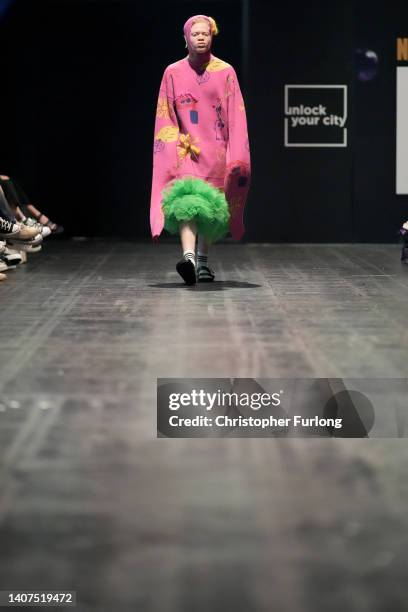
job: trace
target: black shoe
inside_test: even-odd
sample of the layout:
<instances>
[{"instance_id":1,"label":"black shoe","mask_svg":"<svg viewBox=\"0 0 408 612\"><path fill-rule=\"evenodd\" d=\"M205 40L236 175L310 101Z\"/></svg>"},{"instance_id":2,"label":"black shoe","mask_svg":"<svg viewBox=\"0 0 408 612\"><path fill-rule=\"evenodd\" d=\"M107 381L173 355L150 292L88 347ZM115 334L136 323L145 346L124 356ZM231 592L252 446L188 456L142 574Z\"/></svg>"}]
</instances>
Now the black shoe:
<instances>
[{"instance_id":1,"label":"black shoe","mask_svg":"<svg viewBox=\"0 0 408 612\"><path fill-rule=\"evenodd\" d=\"M206 266L199 266L197 272L197 276L198 282L210 282L214 281L215 275L212 269L211 269Z\"/></svg>"},{"instance_id":2,"label":"black shoe","mask_svg":"<svg viewBox=\"0 0 408 612\"><path fill-rule=\"evenodd\" d=\"M11 250L6 248L4 252L0 255L0 266L2 261L10 269L15 268L22 263L23 258L20 253Z\"/></svg>"},{"instance_id":3,"label":"black shoe","mask_svg":"<svg viewBox=\"0 0 408 612\"><path fill-rule=\"evenodd\" d=\"M194 263L188 258L184 257L176 264L176 269L187 285L192 285L196 284L196 269Z\"/></svg>"},{"instance_id":4,"label":"black shoe","mask_svg":"<svg viewBox=\"0 0 408 612\"><path fill-rule=\"evenodd\" d=\"M9 237L18 235L20 231L20 225L14 221L5 218L0 215L0 236Z\"/></svg>"}]
</instances>

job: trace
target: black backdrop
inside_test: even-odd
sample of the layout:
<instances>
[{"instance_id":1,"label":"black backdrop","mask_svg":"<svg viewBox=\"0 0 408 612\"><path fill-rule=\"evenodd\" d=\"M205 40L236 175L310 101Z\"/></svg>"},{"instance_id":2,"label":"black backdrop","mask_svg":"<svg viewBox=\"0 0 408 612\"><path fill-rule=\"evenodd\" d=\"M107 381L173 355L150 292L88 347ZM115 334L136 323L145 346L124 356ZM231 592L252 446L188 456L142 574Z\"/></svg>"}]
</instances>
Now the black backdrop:
<instances>
[{"instance_id":1,"label":"black backdrop","mask_svg":"<svg viewBox=\"0 0 408 612\"><path fill-rule=\"evenodd\" d=\"M65 225L68 235L113 235L148 239L153 126L157 93L164 66L186 55L181 29L186 18L198 12L215 16L221 31L213 52L235 66L246 97L254 178L246 213L246 240L319 242L372 241L394 242L399 224L408 217L408 196L395 196L395 37L408 35L408 8L405 2L327 2L320 0L309 4L295 0L279 6L264 0L141 3L128 0L15 0L0 24L0 65L2 76L0 157L0 172L17 176L40 207ZM283 92L285 83L347 83L349 90L348 148L284 148L283 143ZM368 83L356 80L355 50L358 46L375 50L380 58L378 75Z\"/></svg>"}]
</instances>

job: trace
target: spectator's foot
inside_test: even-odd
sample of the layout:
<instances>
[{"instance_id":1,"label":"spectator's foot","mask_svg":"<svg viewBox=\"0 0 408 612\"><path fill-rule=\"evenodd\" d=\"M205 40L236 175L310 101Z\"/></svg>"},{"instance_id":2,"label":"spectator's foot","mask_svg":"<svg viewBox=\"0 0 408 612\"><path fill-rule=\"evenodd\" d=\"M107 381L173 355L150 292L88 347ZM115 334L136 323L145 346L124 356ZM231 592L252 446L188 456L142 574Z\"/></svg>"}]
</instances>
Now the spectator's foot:
<instances>
[{"instance_id":1,"label":"spectator's foot","mask_svg":"<svg viewBox=\"0 0 408 612\"><path fill-rule=\"evenodd\" d=\"M48 226L38 222L34 219L30 217L28 217L23 220L25 225L29 227L36 227L38 231L42 236L44 238L48 237L52 232L52 230Z\"/></svg>"},{"instance_id":2,"label":"spectator's foot","mask_svg":"<svg viewBox=\"0 0 408 612\"><path fill-rule=\"evenodd\" d=\"M34 245L36 246L28 245L27 248L25 250L26 253L36 253L42 250L42 246L41 244L39 245Z\"/></svg>"},{"instance_id":3,"label":"spectator's foot","mask_svg":"<svg viewBox=\"0 0 408 612\"><path fill-rule=\"evenodd\" d=\"M18 246L14 246L8 245L6 249L6 252L10 254L13 257L20 257L21 259L21 263L26 263L27 261L27 256L25 251L23 250Z\"/></svg>"},{"instance_id":4,"label":"spectator's foot","mask_svg":"<svg viewBox=\"0 0 408 612\"><path fill-rule=\"evenodd\" d=\"M31 242L21 242L19 243L15 242L10 242L10 246L19 248L20 252L29 253L35 253L41 251L42 247L41 243L35 242L37 243Z\"/></svg>"},{"instance_id":5,"label":"spectator's foot","mask_svg":"<svg viewBox=\"0 0 408 612\"><path fill-rule=\"evenodd\" d=\"M8 243L12 245L23 248L23 245L36 246L42 243L43 239L41 233L38 233L38 228L36 227L31 228L24 225L25 224L20 224L20 232L16 235L14 235L8 238Z\"/></svg>"},{"instance_id":6,"label":"spectator's foot","mask_svg":"<svg viewBox=\"0 0 408 612\"><path fill-rule=\"evenodd\" d=\"M14 237L18 235L20 231L20 225L21 224L10 221L0 216L0 236L7 237Z\"/></svg>"},{"instance_id":7,"label":"spectator's foot","mask_svg":"<svg viewBox=\"0 0 408 612\"><path fill-rule=\"evenodd\" d=\"M9 237L14 241L24 241L22 242L31 241L42 241L42 237L39 233L37 227L27 227L24 223L15 224L18 226L18 232L6 237L9 238Z\"/></svg>"},{"instance_id":8,"label":"spectator's foot","mask_svg":"<svg viewBox=\"0 0 408 612\"><path fill-rule=\"evenodd\" d=\"M8 268L7 262L4 260L3 256L0 256L0 273L1 273L7 270Z\"/></svg>"},{"instance_id":9,"label":"spectator's foot","mask_svg":"<svg viewBox=\"0 0 408 612\"><path fill-rule=\"evenodd\" d=\"M37 222L49 228L53 234L59 234L63 232L64 228L56 223L52 221L44 214L39 211L31 205L27 205L27 209L28 209L30 213Z\"/></svg>"},{"instance_id":10,"label":"spectator's foot","mask_svg":"<svg viewBox=\"0 0 408 612\"><path fill-rule=\"evenodd\" d=\"M23 263L23 255L17 250L13 250L12 248L6 247L1 257L7 264L8 268L14 268Z\"/></svg>"},{"instance_id":11,"label":"spectator's foot","mask_svg":"<svg viewBox=\"0 0 408 612\"><path fill-rule=\"evenodd\" d=\"M52 234L58 235L64 232L64 230L63 226L57 224L51 221L47 221L49 222L45 225L51 229Z\"/></svg>"}]
</instances>

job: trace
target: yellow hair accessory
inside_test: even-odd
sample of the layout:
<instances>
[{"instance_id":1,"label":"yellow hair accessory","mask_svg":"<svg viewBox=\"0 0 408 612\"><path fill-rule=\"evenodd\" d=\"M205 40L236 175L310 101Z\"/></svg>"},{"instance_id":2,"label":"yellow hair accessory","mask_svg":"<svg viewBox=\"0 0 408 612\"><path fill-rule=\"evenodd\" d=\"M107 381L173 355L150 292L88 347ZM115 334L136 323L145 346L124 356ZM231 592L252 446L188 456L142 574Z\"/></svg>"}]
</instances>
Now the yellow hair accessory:
<instances>
[{"instance_id":1,"label":"yellow hair accessory","mask_svg":"<svg viewBox=\"0 0 408 612\"><path fill-rule=\"evenodd\" d=\"M211 17L208 17L208 18L210 22L211 33L216 36L219 32L218 27L215 20Z\"/></svg>"}]
</instances>

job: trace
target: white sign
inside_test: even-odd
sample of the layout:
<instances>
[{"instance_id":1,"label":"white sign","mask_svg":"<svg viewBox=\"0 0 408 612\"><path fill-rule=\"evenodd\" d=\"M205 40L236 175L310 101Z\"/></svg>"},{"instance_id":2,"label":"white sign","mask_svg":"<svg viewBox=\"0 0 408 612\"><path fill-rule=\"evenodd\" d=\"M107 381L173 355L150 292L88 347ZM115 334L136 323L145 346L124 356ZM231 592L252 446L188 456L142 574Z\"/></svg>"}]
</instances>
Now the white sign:
<instances>
[{"instance_id":1,"label":"white sign","mask_svg":"<svg viewBox=\"0 0 408 612\"><path fill-rule=\"evenodd\" d=\"M397 90L396 129L396 194L408 194L408 67L404 66L397 66Z\"/></svg>"}]
</instances>

